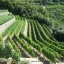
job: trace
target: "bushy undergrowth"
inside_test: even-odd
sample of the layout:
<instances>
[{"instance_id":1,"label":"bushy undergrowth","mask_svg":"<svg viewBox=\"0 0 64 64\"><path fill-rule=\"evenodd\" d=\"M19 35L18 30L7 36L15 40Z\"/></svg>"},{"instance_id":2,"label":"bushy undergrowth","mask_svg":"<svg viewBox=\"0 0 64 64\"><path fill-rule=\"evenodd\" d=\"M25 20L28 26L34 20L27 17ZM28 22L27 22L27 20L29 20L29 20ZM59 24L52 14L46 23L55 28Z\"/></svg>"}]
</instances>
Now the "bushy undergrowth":
<instances>
[{"instance_id":1,"label":"bushy undergrowth","mask_svg":"<svg viewBox=\"0 0 64 64\"><path fill-rule=\"evenodd\" d=\"M11 43L3 43L2 39L0 37L0 58L7 58L11 57L16 60L18 60L20 56L20 54L15 51L10 44Z\"/></svg>"},{"instance_id":2,"label":"bushy undergrowth","mask_svg":"<svg viewBox=\"0 0 64 64\"><path fill-rule=\"evenodd\" d=\"M11 11L12 13L17 14L23 17L31 18L40 21L42 23L42 22L45 22L46 20L45 18L49 17L49 15L45 7L45 9L43 5L40 6L40 5L36 5L32 3L26 3L26 2L25 3L22 3L22 2L16 2L16 1L5 1L5 0L4 1L1 0L0 2L0 7L2 7L2 8L7 8L8 10ZM45 17L45 18L44 17Z\"/></svg>"}]
</instances>

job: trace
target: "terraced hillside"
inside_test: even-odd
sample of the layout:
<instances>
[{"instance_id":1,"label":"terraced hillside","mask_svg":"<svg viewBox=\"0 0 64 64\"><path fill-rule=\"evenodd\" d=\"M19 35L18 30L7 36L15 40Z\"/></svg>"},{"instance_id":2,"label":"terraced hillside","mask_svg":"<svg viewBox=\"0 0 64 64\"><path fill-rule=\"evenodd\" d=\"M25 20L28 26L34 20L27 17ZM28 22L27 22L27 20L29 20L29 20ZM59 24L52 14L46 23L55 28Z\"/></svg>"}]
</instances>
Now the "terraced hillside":
<instances>
[{"instance_id":1,"label":"terraced hillside","mask_svg":"<svg viewBox=\"0 0 64 64\"><path fill-rule=\"evenodd\" d=\"M2 40L1 38L1 41L6 44L2 45L5 46L3 45L8 44L11 49L13 53L17 53L17 56L21 55L21 57L26 57L24 58L28 57L29 58L38 57L40 61L42 61L44 64L46 61L55 62L60 61L58 62L62 61L62 59L64 56L64 44L55 40L54 37L50 36L51 35L51 31L48 26L44 25L46 24L41 25L36 21L31 19L21 18L16 17L16 21L7 29L6 28L5 33L4 31L1 35ZM3 42L3 40L6 36L6 38Z\"/></svg>"},{"instance_id":2,"label":"terraced hillside","mask_svg":"<svg viewBox=\"0 0 64 64\"><path fill-rule=\"evenodd\" d=\"M14 17L13 15L6 10L0 10L0 25L1 25L10 20Z\"/></svg>"},{"instance_id":3,"label":"terraced hillside","mask_svg":"<svg viewBox=\"0 0 64 64\"><path fill-rule=\"evenodd\" d=\"M23 59L25 62L27 59L28 63L26 62L26 64L30 64L34 63L35 64L64 64L64 2L63 0L59 1L61 0L0 0L0 64L25 64L25 63L22 63Z\"/></svg>"},{"instance_id":4,"label":"terraced hillside","mask_svg":"<svg viewBox=\"0 0 64 64\"><path fill-rule=\"evenodd\" d=\"M13 14L9 13L7 10L3 11L5 10L0 10L1 11L0 16L0 33L1 35L3 31L4 32L14 21L15 23L15 18Z\"/></svg>"},{"instance_id":5,"label":"terraced hillside","mask_svg":"<svg viewBox=\"0 0 64 64\"><path fill-rule=\"evenodd\" d=\"M14 16L10 14L6 15L2 16L4 15L0 16L0 25L1 25L6 22L12 19Z\"/></svg>"}]
</instances>

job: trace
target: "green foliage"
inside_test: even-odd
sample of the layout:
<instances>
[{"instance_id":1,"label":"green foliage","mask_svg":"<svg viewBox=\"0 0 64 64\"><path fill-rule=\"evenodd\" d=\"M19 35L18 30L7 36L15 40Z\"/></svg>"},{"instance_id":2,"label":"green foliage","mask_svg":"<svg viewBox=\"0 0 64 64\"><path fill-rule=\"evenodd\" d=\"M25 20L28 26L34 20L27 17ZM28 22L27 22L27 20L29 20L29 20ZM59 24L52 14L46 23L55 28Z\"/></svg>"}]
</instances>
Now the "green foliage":
<instances>
[{"instance_id":1,"label":"green foliage","mask_svg":"<svg viewBox=\"0 0 64 64\"><path fill-rule=\"evenodd\" d=\"M49 59L54 62L57 60L60 60L63 56L64 58L64 44L62 44L59 42L54 40L49 37L49 34L50 33L52 32L48 31L46 31L50 29L46 29L45 26L43 27L38 23L44 23L49 26L51 26L52 29L56 27L62 23L63 23L64 19L63 16L64 18L63 10L64 6L60 5L57 5L56 7L56 5L52 7L53 6L45 6L45 9L43 5L41 5L43 3L44 5L51 4L53 5L56 4L51 1L51 3L49 4L49 0L41 0L37 1L37 0L34 2L38 3L38 1L40 5L37 5L32 3L34 1L30 1L22 2L24 0L20 1L22 0L18 1L18 0L11 1L13 0L3 0L3 1L1 0L0 2L0 6L6 8L8 8L8 10L14 12L12 13L17 14L23 17L32 18L30 19L35 19L36 20L29 20L27 21L29 22L28 31L29 37L25 37L27 36L23 35L23 32L25 28L26 23L26 19L23 18L21 21L21 19L18 15L16 18L17 21L11 25L12 26L8 28L2 35L3 37L7 35L11 36L10 37L9 41L7 42L9 43L4 44L2 40L1 42L0 49L1 53L0 55L1 57L5 57L7 58L11 56L13 59L18 60L19 56L21 56L21 54L19 48L18 48L16 43L17 43L23 47L32 57L35 57L35 53L34 50L29 46L31 46L37 50L39 50L37 51L43 54ZM56 0L56 2L59 2L59 0ZM31 26L31 30L30 32L30 28ZM13 40L11 39L13 36ZM37 22L38 21L34 21L37 20L39 21ZM48 32L50 32L48 34L47 32Z\"/></svg>"},{"instance_id":2,"label":"green foliage","mask_svg":"<svg viewBox=\"0 0 64 64\"><path fill-rule=\"evenodd\" d=\"M15 35L15 37L16 39L25 50L29 52L28 53L32 55L33 58L35 56L34 52L30 47L29 45L23 42L20 38Z\"/></svg>"},{"instance_id":3,"label":"green foliage","mask_svg":"<svg viewBox=\"0 0 64 64\"><path fill-rule=\"evenodd\" d=\"M7 10L0 10L0 13L7 12L9 11Z\"/></svg>"},{"instance_id":4,"label":"green foliage","mask_svg":"<svg viewBox=\"0 0 64 64\"><path fill-rule=\"evenodd\" d=\"M21 55L16 51L14 50L12 44L9 42L8 41L5 45L5 42L4 45L2 39L0 42L0 58L7 58L11 57L16 60L18 60Z\"/></svg>"},{"instance_id":5,"label":"green foliage","mask_svg":"<svg viewBox=\"0 0 64 64\"><path fill-rule=\"evenodd\" d=\"M32 3L27 3L17 2L13 1L15 2L10 1L12 2L8 1L7 0L7 4L6 1L4 1L6 5L2 5L2 4L0 5L7 7L9 11L11 11L15 14L17 14L21 16L31 18L42 22L45 15L45 18L48 17L48 13L46 9L44 9L44 6L36 5ZM1 3L1 2L0 1L0 3ZM40 19L41 19L41 20L40 21ZM45 19L44 18L44 20L45 20Z\"/></svg>"},{"instance_id":6,"label":"green foliage","mask_svg":"<svg viewBox=\"0 0 64 64\"><path fill-rule=\"evenodd\" d=\"M44 55L45 55L50 59L53 61L57 60L55 59L55 55L51 52L50 52L44 48L42 51Z\"/></svg>"},{"instance_id":7,"label":"green foliage","mask_svg":"<svg viewBox=\"0 0 64 64\"><path fill-rule=\"evenodd\" d=\"M2 33L2 37L6 36L6 35L11 35L12 38L15 32L18 35L22 25L21 24L22 24L22 22L24 22L25 20L22 20L21 18L18 17L16 17L16 21L8 29L6 29L4 33ZM16 31L15 28L16 28ZM19 29L18 28L19 28ZM18 30L18 31L17 31Z\"/></svg>"},{"instance_id":8,"label":"green foliage","mask_svg":"<svg viewBox=\"0 0 64 64\"><path fill-rule=\"evenodd\" d=\"M1 25L6 22L10 20L14 17L12 14L8 14L6 15L2 16L4 15L0 16L0 25Z\"/></svg>"},{"instance_id":9,"label":"green foliage","mask_svg":"<svg viewBox=\"0 0 64 64\"><path fill-rule=\"evenodd\" d=\"M50 18L52 18L54 20L52 21L51 26L50 26L52 29L53 30L53 34L58 41L63 41L63 39L61 39L61 36L64 34L64 28L63 28L63 25L64 25L64 6L63 5L55 5L53 7L52 6L47 6L47 8L50 14ZM55 36L55 33L56 33L56 36ZM57 37L56 37L57 36ZM64 37L63 38L64 38Z\"/></svg>"},{"instance_id":10,"label":"green foliage","mask_svg":"<svg viewBox=\"0 0 64 64\"><path fill-rule=\"evenodd\" d=\"M22 36L32 46L35 48L39 51L41 50L41 51L47 57L52 60L55 61L55 55L48 50L48 52L46 52L47 54L45 54L46 48L44 47L41 48L41 46L37 42L36 43L30 39L30 38L26 37L25 36L21 34ZM49 53L52 53L50 54L50 57L47 56ZM54 56L53 58L52 56ZM36 43L37 43L37 44ZM44 49L45 49L45 50ZM54 59L54 60L53 60Z\"/></svg>"},{"instance_id":11,"label":"green foliage","mask_svg":"<svg viewBox=\"0 0 64 64\"><path fill-rule=\"evenodd\" d=\"M46 39L44 40L44 39L46 36L43 36L43 38L41 37L42 34L40 35L40 33L39 30L37 29L40 26L36 27L37 26L37 24L35 24L35 32L38 33L36 34L37 37L37 36L39 41L43 42L45 45L49 46L51 49L55 50L57 52L62 55L64 56L63 52L64 53L64 51L62 52L63 49L60 49L60 47L59 48L57 46L51 44L51 42L53 42L53 41L50 42L49 41L47 42L47 41L45 41ZM39 29L42 29L42 28L39 28ZM37 35L37 34L39 34ZM59 52L59 51L61 51ZM34 30L33 31L34 31ZM51 39L50 39L51 40ZM57 44L57 43L56 44ZM41 44L42 45L42 44ZM50 50L50 49L49 49ZM61 52L61 53L60 53Z\"/></svg>"}]
</instances>

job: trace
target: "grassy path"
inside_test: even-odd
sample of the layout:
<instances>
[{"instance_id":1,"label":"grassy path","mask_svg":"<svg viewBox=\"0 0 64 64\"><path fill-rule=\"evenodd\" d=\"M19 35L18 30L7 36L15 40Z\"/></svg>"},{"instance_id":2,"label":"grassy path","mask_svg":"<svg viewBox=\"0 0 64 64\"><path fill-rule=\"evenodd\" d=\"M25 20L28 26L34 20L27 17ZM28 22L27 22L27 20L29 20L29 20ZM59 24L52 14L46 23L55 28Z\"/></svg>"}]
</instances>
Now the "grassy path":
<instances>
[{"instance_id":1,"label":"grassy path","mask_svg":"<svg viewBox=\"0 0 64 64\"><path fill-rule=\"evenodd\" d=\"M9 12L0 12L0 16L9 14Z\"/></svg>"},{"instance_id":2,"label":"grassy path","mask_svg":"<svg viewBox=\"0 0 64 64\"><path fill-rule=\"evenodd\" d=\"M1 34L11 25L12 25L13 22L15 22L15 18L12 19L5 23L1 25L0 26L0 34Z\"/></svg>"}]
</instances>

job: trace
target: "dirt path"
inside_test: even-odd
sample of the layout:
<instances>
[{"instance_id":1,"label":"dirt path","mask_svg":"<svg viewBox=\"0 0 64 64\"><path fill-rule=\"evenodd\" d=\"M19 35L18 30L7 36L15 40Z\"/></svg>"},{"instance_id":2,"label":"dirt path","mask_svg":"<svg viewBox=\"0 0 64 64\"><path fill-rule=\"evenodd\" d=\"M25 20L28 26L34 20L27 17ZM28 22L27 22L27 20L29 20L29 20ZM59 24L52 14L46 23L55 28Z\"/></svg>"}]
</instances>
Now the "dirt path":
<instances>
[{"instance_id":1,"label":"dirt path","mask_svg":"<svg viewBox=\"0 0 64 64\"><path fill-rule=\"evenodd\" d=\"M11 25L12 25L13 22L15 22L15 16L14 18L5 23L1 25L0 26L0 35Z\"/></svg>"},{"instance_id":2,"label":"dirt path","mask_svg":"<svg viewBox=\"0 0 64 64\"><path fill-rule=\"evenodd\" d=\"M25 29L23 34L26 36L27 36L28 24L27 19L26 22Z\"/></svg>"}]
</instances>

